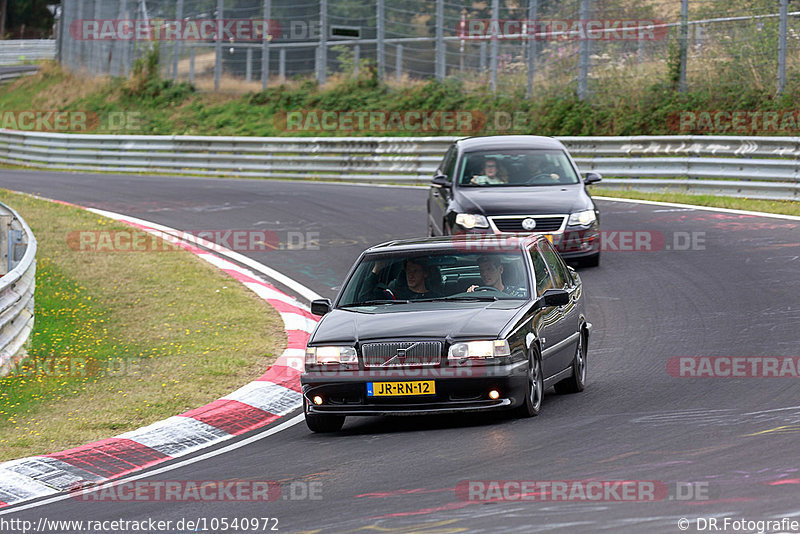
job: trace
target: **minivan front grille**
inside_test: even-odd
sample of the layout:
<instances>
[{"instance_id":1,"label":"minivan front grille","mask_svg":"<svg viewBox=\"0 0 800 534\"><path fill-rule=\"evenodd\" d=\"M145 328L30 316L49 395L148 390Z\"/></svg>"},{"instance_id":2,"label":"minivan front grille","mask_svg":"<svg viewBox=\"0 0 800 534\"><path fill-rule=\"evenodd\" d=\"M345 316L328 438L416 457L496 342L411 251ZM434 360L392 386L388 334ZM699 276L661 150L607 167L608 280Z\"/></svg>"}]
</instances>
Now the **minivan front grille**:
<instances>
[{"instance_id":1,"label":"minivan front grille","mask_svg":"<svg viewBox=\"0 0 800 534\"><path fill-rule=\"evenodd\" d=\"M512 217L490 217L491 221L500 232L517 233L522 233L555 232L561 229L565 218L564 216L516 216ZM529 218L534 220L536 224L534 228L529 230L524 229L522 224L524 220Z\"/></svg>"}]
</instances>

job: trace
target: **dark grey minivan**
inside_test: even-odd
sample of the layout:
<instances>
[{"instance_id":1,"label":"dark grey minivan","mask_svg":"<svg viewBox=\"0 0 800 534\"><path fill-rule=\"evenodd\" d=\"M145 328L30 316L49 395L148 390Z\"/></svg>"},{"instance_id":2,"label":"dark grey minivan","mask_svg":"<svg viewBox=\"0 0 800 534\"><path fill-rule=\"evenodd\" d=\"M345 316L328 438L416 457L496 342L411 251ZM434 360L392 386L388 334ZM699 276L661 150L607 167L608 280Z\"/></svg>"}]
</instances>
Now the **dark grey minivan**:
<instances>
[{"instance_id":1,"label":"dark grey minivan","mask_svg":"<svg viewBox=\"0 0 800 534\"><path fill-rule=\"evenodd\" d=\"M564 145L556 139L538 136L513 135L465 138L454 142L445 155L432 180L427 203L429 236L471 233L496 234L543 234L556 248L565 260L592 267L599 264L600 252L599 212L585 186L601 181L600 174L589 172L583 178Z\"/></svg>"}]
</instances>

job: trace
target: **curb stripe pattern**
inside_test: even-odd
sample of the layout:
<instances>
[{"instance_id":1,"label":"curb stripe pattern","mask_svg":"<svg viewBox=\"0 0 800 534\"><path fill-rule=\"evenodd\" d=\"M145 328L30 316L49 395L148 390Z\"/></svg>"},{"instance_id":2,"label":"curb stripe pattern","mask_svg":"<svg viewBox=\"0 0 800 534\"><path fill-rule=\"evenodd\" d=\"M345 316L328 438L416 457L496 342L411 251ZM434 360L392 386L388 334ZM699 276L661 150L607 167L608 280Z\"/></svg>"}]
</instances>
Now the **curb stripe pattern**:
<instances>
[{"instance_id":1,"label":"curb stripe pattern","mask_svg":"<svg viewBox=\"0 0 800 534\"><path fill-rule=\"evenodd\" d=\"M304 367L305 346L318 321L303 304L265 281L255 273L237 265L220 256L181 240L177 242L163 232L119 214L110 214L111 218L164 238L192 253L231 276L263 299L281 315L288 340L287 348L262 376L225 396L206 405L121 435L60 452L0 463L0 508L25 501L113 479L193 452L271 423L300 407L302 398L299 379ZM53 201L81 209L87 208L62 201Z\"/></svg>"}]
</instances>

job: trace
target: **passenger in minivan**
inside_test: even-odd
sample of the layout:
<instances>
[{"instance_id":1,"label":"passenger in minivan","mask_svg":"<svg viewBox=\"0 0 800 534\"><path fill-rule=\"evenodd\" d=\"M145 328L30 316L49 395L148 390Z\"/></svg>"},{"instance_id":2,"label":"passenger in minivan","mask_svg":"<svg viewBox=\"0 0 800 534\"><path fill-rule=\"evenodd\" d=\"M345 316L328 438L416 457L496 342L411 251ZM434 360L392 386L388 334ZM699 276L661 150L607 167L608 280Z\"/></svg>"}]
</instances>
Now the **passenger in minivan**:
<instances>
[{"instance_id":1,"label":"passenger in minivan","mask_svg":"<svg viewBox=\"0 0 800 534\"><path fill-rule=\"evenodd\" d=\"M481 174L473 175L470 183L474 185L489 185L508 184L508 177L500 162L494 157L485 157L483 163L483 168Z\"/></svg>"}]
</instances>

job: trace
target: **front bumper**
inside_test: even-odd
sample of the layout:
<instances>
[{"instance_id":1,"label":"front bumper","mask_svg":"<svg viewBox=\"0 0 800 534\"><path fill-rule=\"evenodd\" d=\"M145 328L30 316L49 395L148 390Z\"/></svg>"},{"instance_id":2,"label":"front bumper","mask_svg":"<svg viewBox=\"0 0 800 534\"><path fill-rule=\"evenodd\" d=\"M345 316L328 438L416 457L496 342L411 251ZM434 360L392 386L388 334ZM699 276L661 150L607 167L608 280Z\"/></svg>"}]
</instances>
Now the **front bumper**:
<instances>
[{"instance_id":1,"label":"front bumper","mask_svg":"<svg viewBox=\"0 0 800 534\"><path fill-rule=\"evenodd\" d=\"M335 371L317 371L304 373L301 377L302 390L307 413L316 414L373 416L378 415L410 415L489 411L512 408L523 402L526 393L527 379L527 361L519 361L510 364L480 366L373 370ZM395 382L435 380L435 395L410 395L386 397L367 397L367 382ZM500 393L500 398L492 400L488 396L489 391L494 389ZM315 405L311 400L316 396L323 397L323 404Z\"/></svg>"},{"instance_id":2,"label":"front bumper","mask_svg":"<svg viewBox=\"0 0 800 534\"><path fill-rule=\"evenodd\" d=\"M598 254L601 248L601 238L598 225L596 222L587 227L567 226L557 231L541 233L549 236L556 249L565 260L585 258ZM464 229L457 225L455 233L462 234L489 234L503 236L528 236L536 233L493 232L492 228L482 228Z\"/></svg>"}]
</instances>

